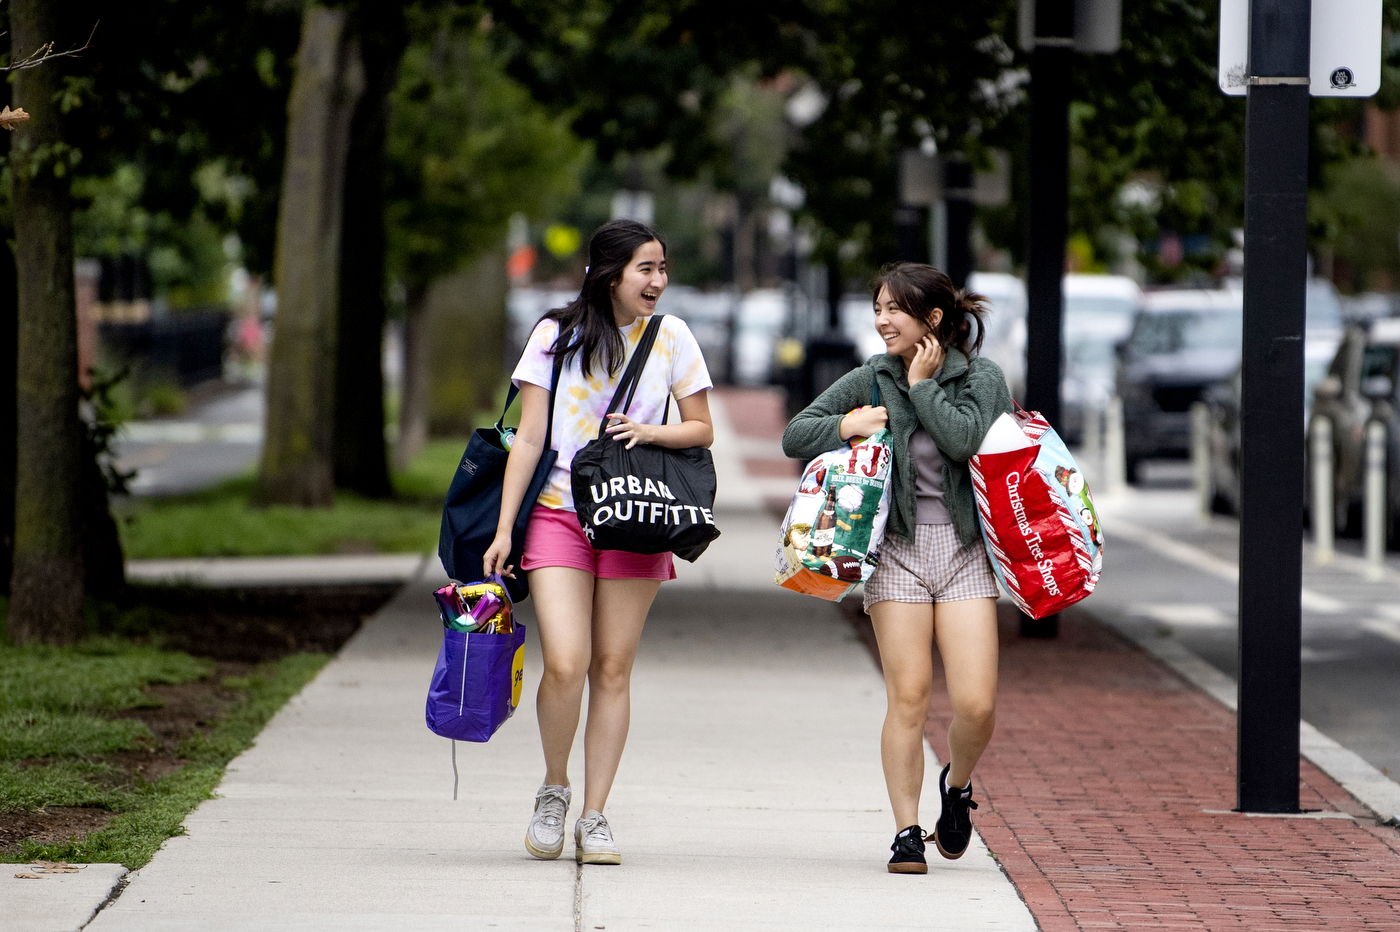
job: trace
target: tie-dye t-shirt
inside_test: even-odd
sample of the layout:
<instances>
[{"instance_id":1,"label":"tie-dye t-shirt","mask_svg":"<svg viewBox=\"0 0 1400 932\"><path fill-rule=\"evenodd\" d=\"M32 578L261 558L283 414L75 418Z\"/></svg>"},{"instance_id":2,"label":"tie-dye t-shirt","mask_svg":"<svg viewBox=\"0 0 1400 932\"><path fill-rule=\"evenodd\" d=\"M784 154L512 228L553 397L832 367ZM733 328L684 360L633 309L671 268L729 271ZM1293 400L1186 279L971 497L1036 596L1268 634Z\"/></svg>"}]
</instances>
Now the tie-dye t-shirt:
<instances>
[{"instance_id":1,"label":"tie-dye t-shirt","mask_svg":"<svg viewBox=\"0 0 1400 932\"><path fill-rule=\"evenodd\" d=\"M561 372L555 400L552 446L558 451L558 460L537 502L545 507L574 511L570 467L575 453L598 436L601 422L626 367L625 361L611 377L601 365L594 365L589 378L584 378L578 353ZM679 399L713 387L700 347L684 321L668 314L663 319L628 414L635 421L661 425L667 398ZM553 359L548 353L558 334L558 322L548 319L536 324L511 379L516 386L524 382L548 388L552 377ZM650 319L643 317L622 330L628 361ZM673 403L669 423L679 423L680 415Z\"/></svg>"}]
</instances>

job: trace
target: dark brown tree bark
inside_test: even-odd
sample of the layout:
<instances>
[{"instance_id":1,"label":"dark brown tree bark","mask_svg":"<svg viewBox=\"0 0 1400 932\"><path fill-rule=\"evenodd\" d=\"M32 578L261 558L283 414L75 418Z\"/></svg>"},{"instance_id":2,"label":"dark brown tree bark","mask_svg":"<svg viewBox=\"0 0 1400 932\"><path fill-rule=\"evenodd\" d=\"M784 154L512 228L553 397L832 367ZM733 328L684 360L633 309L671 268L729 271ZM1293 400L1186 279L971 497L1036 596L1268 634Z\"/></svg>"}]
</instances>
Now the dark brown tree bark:
<instances>
[{"instance_id":1,"label":"dark brown tree bark","mask_svg":"<svg viewBox=\"0 0 1400 932\"><path fill-rule=\"evenodd\" d=\"M333 459L335 369L341 233L345 188L345 168L351 119L365 81L357 42L347 33L345 12L312 5L305 10L296 74L288 105L287 157L280 204L274 278L278 297L267 384L266 430L257 497L261 503L324 507L334 502Z\"/></svg>"},{"instance_id":2,"label":"dark brown tree bark","mask_svg":"<svg viewBox=\"0 0 1400 932\"><path fill-rule=\"evenodd\" d=\"M385 441L382 357L385 316L385 152L389 96L394 87L407 38L402 5L395 3L361 4L353 20L364 58L365 86L351 125L341 249L335 404L334 473L336 486L374 499L392 496Z\"/></svg>"},{"instance_id":3,"label":"dark brown tree bark","mask_svg":"<svg viewBox=\"0 0 1400 932\"><path fill-rule=\"evenodd\" d=\"M17 437L14 551L9 618L9 635L15 643L72 643L82 635L83 562L81 538L82 471L70 186L57 100L63 87L62 60L13 74L13 105L26 109L32 117L15 131L11 146L18 305L17 356ZM46 0L12 0L9 11L12 53L19 57L54 39L61 39L58 5Z\"/></svg>"},{"instance_id":4,"label":"dark brown tree bark","mask_svg":"<svg viewBox=\"0 0 1400 932\"><path fill-rule=\"evenodd\" d=\"M12 227L0 231L7 243L0 249L0 591L8 595L13 565L17 431L16 414L16 385L18 310L17 279L14 254L9 245L14 235Z\"/></svg>"}]
</instances>

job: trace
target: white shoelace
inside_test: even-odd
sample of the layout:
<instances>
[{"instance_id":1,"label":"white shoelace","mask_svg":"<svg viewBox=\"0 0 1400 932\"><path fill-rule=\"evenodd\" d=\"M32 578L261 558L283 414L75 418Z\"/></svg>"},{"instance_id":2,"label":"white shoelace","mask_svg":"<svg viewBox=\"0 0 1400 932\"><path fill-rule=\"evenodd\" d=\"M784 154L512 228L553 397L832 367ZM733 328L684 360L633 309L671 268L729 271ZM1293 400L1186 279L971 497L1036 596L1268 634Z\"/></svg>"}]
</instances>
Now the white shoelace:
<instances>
[{"instance_id":1,"label":"white shoelace","mask_svg":"<svg viewBox=\"0 0 1400 932\"><path fill-rule=\"evenodd\" d=\"M594 817L585 816L580 819L581 833L585 843L594 842L612 847L614 843L605 817L600 813Z\"/></svg>"},{"instance_id":2,"label":"white shoelace","mask_svg":"<svg viewBox=\"0 0 1400 932\"><path fill-rule=\"evenodd\" d=\"M551 828L561 828L568 804L567 789L547 785L540 788L536 797L537 803L538 821L542 824Z\"/></svg>"}]
</instances>

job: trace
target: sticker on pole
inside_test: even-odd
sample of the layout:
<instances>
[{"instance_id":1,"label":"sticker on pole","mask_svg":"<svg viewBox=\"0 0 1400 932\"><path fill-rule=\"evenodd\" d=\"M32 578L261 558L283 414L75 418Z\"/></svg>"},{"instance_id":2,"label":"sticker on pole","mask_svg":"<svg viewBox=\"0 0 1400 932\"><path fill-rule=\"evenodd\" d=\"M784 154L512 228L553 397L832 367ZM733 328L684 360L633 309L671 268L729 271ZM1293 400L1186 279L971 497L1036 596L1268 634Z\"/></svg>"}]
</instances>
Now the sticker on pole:
<instances>
[{"instance_id":1,"label":"sticker on pole","mask_svg":"<svg viewBox=\"0 0 1400 932\"><path fill-rule=\"evenodd\" d=\"M1382 0L1312 0L1309 89L1311 96L1370 97L1375 95L1380 88L1382 37ZM1245 96L1248 81L1249 0L1221 0L1218 85L1226 95Z\"/></svg>"}]
</instances>

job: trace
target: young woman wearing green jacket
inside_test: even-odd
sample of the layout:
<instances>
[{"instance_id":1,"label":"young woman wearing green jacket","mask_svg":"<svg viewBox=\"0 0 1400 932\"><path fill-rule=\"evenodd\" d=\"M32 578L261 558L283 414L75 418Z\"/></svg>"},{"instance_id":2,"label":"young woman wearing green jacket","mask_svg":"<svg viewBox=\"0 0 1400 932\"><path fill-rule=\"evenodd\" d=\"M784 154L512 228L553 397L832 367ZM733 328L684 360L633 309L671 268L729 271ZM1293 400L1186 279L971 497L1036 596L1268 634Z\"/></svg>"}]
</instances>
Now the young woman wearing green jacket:
<instances>
[{"instance_id":1,"label":"young woman wearing green jacket","mask_svg":"<svg viewBox=\"0 0 1400 932\"><path fill-rule=\"evenodd\" d=\"M887 686L887 712L881 739L882 762L897 828L889 871L926 874L925 847L918 811L924 774L923 735L932 689L932 645L936 637L954 714L949 733L950 760L940 776L941 813L931 836L944 858L960 858L970 842L971 775L994 730L998 654L995 577L984 547L967 459L976 452L994 419L1013 408L1005 377L995 362L977 356L987 308L984 297L954 288L947 275L925 264L903 263L888 267L874 282L874 323L888 350L840 379L790 422L782 438L786 455L807 460L888 426L893 434L894 461L892 499L879 565L865 585L864 603L874 627ZM873 384L878 384L883 405L871 406Z\"/></svg>"}]
</instances>

